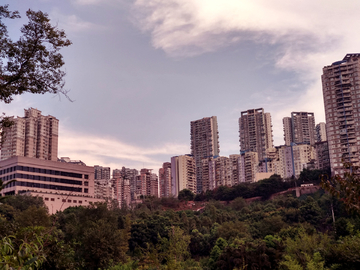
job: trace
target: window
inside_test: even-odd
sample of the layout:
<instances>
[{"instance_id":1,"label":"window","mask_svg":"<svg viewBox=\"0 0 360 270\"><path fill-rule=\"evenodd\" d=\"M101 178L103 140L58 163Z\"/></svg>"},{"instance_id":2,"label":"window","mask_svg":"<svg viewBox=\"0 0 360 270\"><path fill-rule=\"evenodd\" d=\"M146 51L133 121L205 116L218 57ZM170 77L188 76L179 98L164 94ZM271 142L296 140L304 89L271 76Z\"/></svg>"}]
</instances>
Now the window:
<instances>
[{"instance_id":1,"label":"window","mask_svg":"<svg viewBox=\"0 0 360 270\"><path fill-rule=\"evenodd\" d=\"M89 175L86 175L85 173L84 177L85 179L89 179Z\"/></svg>"},{"instance_id":2,"label":"window","mask_svg":"<svg viewBox=\"0 0 360 270\"><path fill-rule=\"evenodd\" d=\"M71 203L71 200L68 200L68 203Z\"/></svg>"},{"instance_id":3,"label":"window","mask_svg":"<svg viewBox=\"0 0 360 270\"><path fill-rule=\"evenodd\" d=\"M54 201L54 198L51 198L51 201Z\"/></svg>"},{"instance_id":4,"label":"window","mask_svg":"<svg viewBox=\"0 0 360 270\"><path fill-rule=\"evenodd\" d=\"M88 188L85 188L84 191L84 193L88 193Z\"/></svg>"},{"instance_id":5,"label":"window","mask_svg":"<svg viewBox=\"0 0 360 270\"><path fill-rule=\"evenodd\" d=\"M49 198L45 198L45 201L49 201Z\"/></svg>"},{"instance_id":6,"label":"window","mask_svg":"<svg viewBox=\"0 0 360 270\"><path fill-rule=\"evenodd\" d=\"M66 200L64 199L62 199L62 202L66 202Z\"/></svg>"},{"instance_id":7,"label":"window","mask_svg":"<svg viewBox=\"0 0 360 270\"><path fill-rule=\"evenodd\" d=\"M88 186L89 185L88 181L85 181L84 184L84 186Z\"/></svg>"}]
</instances>

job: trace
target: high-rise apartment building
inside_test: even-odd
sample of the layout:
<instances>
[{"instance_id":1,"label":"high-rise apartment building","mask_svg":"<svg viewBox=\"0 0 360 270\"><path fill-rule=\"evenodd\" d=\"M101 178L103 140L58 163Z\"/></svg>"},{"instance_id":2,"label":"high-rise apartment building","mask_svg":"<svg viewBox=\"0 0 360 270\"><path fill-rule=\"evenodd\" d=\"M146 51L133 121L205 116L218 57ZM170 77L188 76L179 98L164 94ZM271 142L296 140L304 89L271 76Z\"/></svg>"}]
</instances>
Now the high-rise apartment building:
<instances>
[{"instance_id":1,"label":"high-rise apartment building","mask_svg":"<svg viewBox=\"0 0 360 270\"><path fill-rule=\"evenodd\" d=\"M123 166L122 169L114 169L113 172L113 179L122 179L122 181L125 180L129 180L131 199L131 200L135 200L136 198L136 185L137 181L136 176L140 175L139 174L139 171L135 169L133 169L127 168Z\"/></svg>"},{"instance_id":2,"label":"high-rise apartment building","mask_svg":"<svg viewBox=\"0 0 360 270\"><path fill-rule=\"evenodd\" d=\"M145 169L145 168L140 170L140 175L136 175L136 194L137 198L135 199L140 199L140 196L152 196L159 197L159 193L158 176L150 171L153 171L150 169Z\"/></svg>"},{"instance_id":3,"label":"high-rise apartment building","mask_svg":"<svg viewBox=\"0 0 360 270\"><path fill-rule=\"evenodd\" d=\"M112 177L111 181L114 188L114 197L118 202L120 208L126 205L129 206L133 200L136 200L136 187L137 181L136 177L140 173L135 169L133 169L122 167L122 169L114 169L112 173Z\"/></svg>"},{"instance_id":4,"label":"high-rise apartment building","mask_svg":"<svg viewBox=\"0 0 360 270\"><path fill-rule=\"evenodd\" d=\"M231 186L233 185L232 180L233 180L232 175L232 164L230 158L222 156L213 159L212 163L213 162L215 170L215 178L214 178L216 185L215 183L215 188L221 186Z\"/></svg>"},{"instance_id":5,"label":"high-rise apartment building","mask_svg":"<svg viewBox=\"0 0 360 270\"><path fill-rule=\"evenodd\" d=\"M99 180L94 180L94 194L96 198L111 200L115 199L115 189L113 183L110 179L101 179Z\"/></svg>"},{"instance_id":6,"label":"high-rise apartment building","mask_svg":"<svg viewBox=\"0 0 360 270\"><path fill-rule=\"evenodd\" d=\"M175 156L171 158L171 194L177 197L179 192L184 189L188 189L195 193L197 192L196 176L195 171L195 159L190 155L183 155L179 156Z\"/></svg>"},{"instance_id":7,"label":"high-rise apartment building","mask_svg":"<svg viewBox=\"0 0 360 270\"><path fill-rule=\"evenodd\" d=\"M297 144L292 146L288 146L284 145L277 147L278 156L278 160L274 168L274 173L278 174L284 179L294 177L298 178L303 170L308 168L311 163L315 162L316 153L314 146L304 143L302 144Z\"/></svg>"},{"instance_id":8,"label":"high-rise apartment building","mask_svg":"<svg viewBox=\"0 0 360 270\"><path fill-rule=\"evenodd\" d=\"M283 118L284 135L285 145L290 146L291 143L305 143L309 144L314 145L315 141L315 124L314 113L308 112L292 112L291 117L287 117Z\"/></svg>"},{"instance_id":9,"label":"high-rise apartment building","mask_svg":"<svg viewBox=\"0 0 360 270\"><path fill-rule=\"evenodd\" d=\"M253 152L250 151L242 153L240 159L238 160L239 168L239 179L240 183L249 182L247 183L255 182L256 176L258 172L258 167L259 163L258 154L257 152Z\"/></svg>"},{"instance_id":10,"label":"high-rise apartment building","mask_svg":"<svg viewBox=\"0 0 360 270\"><path fill-rule=\"evenodd\" d=\"M110 180L110 167L104 167L97 165L95 165L94 168L94 179L97 180Z\"/></svg>"},{"instance_id":11,"label":"high-rise apartment building","mask_svg":"<svg viewBox=\"0 0 360 270\"><path fill-rule=\"evenodd\" d=\"M218 130L217 119L216 115L211 117L207 117L191 122L191 154L195 158L196 174L197 192L199 193L203 190L202 183L202 159L218 156L220 152Z\"/></svg>"},{"instance_id":12,"label":"high-rise apartment building","mask_svg":"<svg viewBox=\"0 0 360 270\"><path fill-rule=\"evenodd\" d=\"M320 141L315 144L316 158L316 169L323 170L329 170L330 168L330 162L329 153L328 142L326 141Z\"/></svg>"},{"instance_id":13,"label":"high-rise apartment building","mask_svg":"<svg viewBox=\"0 0 360 270\"><path fill-rule=\"evenodd\" d=\"M340 61L335 62L330 65L323 68L322 82L323 94L325 108L327 137L329 149L330 160L332 173L339 174L343 174L343 162L350 162L359 167L360 127L360 76L360 53L348 54Z\"/></svg>"},{"instance_id":14,"label":"high-rise apartment building","mask_svg":"<svg viewBox=\"0 0 360 270\"><path fill-rule=\"evenodd\" d=\"M124 207L125 206L130 206L132 200L131 195L130 184L130 180L127 179L122 177L118 177L113 179L112 180L115 192L115 197L118 203L120 208Z\"/></svg>"},{"instance_id":15,"label":"high-rise apartment building","mask_svg":"<svg viewBox=\"0 0 360 270\"><path fill-rule=\"evenodd\" d=\"M230 163L231 163L232 177L232 185L234 185L239 184L240 180L239 179L240 174L239 167L239 160L241 157L241 155L237 154L231 154L233 155L229 155Z\"/></svg>"},{"instance_id":16,"label":"high-rise apartment building","mask_svg":"<svg viewBox=\"0 0 360 270\"><path fill-rule=\"evenodd\" d=\"M239 119L240 146L241 152L249 151L257 153L259 161L264 160L267 156L266 152L269 148L273 148L273 138L272 131L271 118L270 113L265 113L263 107L258 109L252 109L245 111L241 112L241 116Z\"/></svg>"},{"instance_id":17,"label":"high-rise apartment building","mask_svg":"<svg viewBox=\"0 0 360 270\"><path fill-rule=\"evenodd\" d=\"M327 141L326 130L326 124L323 122L319 122L321 123L317 124L315 128L316 132L316 141L318 142L322 142Z\"/></svg>"},{"instance_id":18,"label":"high-rise apartment building","mask_svg":"<svg viewBox=\"0 0 360 270\"><path fill-rule=\"evenodd\" d=\"M163 167L159 169L159 177L160 193L160 197L167 197L171 196L171 163L169 162L165 162L164 164L163 162Z\"/></svg>"},{"instance_id":19,"label":"high-rise apartment building","mask_svg":"<svg viewBox=\"0 0 360 270\"><path fill-rule=\"evenodd\" d=\"M52 116L43 116L39 110L33 108L25 109L25 117L10 117L14 124L8 128L4 128L4 133L3 144L1 150L1 160L4 160L13 156L21 156L30 157L47 160L57 161L58 147L58 132L59 120Z\"/></svg>"}]
</instances>

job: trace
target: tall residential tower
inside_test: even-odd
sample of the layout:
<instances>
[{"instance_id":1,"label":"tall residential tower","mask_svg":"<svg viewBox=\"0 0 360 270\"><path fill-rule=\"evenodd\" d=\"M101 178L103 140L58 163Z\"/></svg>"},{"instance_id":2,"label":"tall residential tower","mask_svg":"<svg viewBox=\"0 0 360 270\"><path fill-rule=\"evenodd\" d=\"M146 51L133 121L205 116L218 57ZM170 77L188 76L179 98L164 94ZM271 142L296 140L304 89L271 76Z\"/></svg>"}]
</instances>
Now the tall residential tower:
<instances>
[{"instance_id":1,"label":"tall residential tower","mask_svg":"<svg viewBox=\"0 0 360 270\"><path fill-rule=\"evenodd\" d=\"M217 120L216 115L211 117L207 117L191 122L191 154L195 159L197 190L200 193L202 190L202 159L214 157L218 156L220 151Z\"/></svg>"},{"instance_id":2,"label":"tall residential tower","mask_svg":"<svg viewBox=\"0 0 360 270\"><path fill-rule=\"evenodd\" d=\"M284 135L285 145L290 146L291 143L304 143L314 145L315 141L315 124L314 113L308 112L292 112L291 117L287 117L283 118Z\"/></svg>"},{"instance_id":3,"label":"tall residential tower","mask_svg":"<svg viewBox=\"0 0 360 270\"><path fill-rule=\"evenodd\" d=\"M241 116L239 119L240 146L241 152L249 151L257 153L260 161L265 159L267 156L267 150L273 147L273 138L272 131L271 118L270 113L265 113L263 107L258 109L252 109L245 111L241 112Z\"/></svg>"},{"instance_id":4,"label":"tall residential tower","mask_svg":"<svg viewBox=\"0 0 360 270\"><path fill-rule=\"evenodd\" d=\"M3 144L1 150L1 160L4 160L14 156L21 156L30 157L47 160L57 161L58 147L58 132L59 120L52 116L43 116L39 110L33 108L25 109L25 117L10 117L14 124L10 127L4 129L4 133Z\"/></svg>"},{"instance_id":5,"label":"tall residential tower","mask_svg":"<svg viewBox=\"0 0 360 270\"><path fill-rule=\"evenodd\" d=\"M322 82L323 94L325 108L327 137L329 149L330 161L332 173L339 174L343 174L343 162L350 162L359 167L360 127L360 62L360 52L353 54L348 54L340 61L335 62L330 65L323 68Z\"/></svg>"}]
</instances>

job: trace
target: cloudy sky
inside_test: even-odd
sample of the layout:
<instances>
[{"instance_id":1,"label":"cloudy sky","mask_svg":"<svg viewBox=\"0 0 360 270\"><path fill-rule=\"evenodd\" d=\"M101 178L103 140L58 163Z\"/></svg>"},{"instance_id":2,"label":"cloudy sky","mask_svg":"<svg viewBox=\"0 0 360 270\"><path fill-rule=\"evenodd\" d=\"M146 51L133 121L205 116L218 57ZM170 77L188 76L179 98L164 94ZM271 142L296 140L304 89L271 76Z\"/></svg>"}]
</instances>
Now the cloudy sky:
<instances>
[{"instance_id":1,"label":"cloudy sky","mask_svg":"<svg viewBox=\"0 0 360 270\"><path fill-rule=\"evenodd\" d=\"M110 166L112 170L124 166L138 169L145 167L157 171L163 162L170 161L171 156L190 153L190 121L214 115L218 117L220 152L224 156L239 153L238 119L241 111L262 107L272 115L274 141L275 145L283 144L282 118L294 111L307 111L315 113L316 123L324 121L324 111L321 86L322 67L343 58L346 54L359 52L360 37L357 33L360 25L360 1L348 0L345 4L336 0L300 1L276 0L31 0L10 0L9 9L21 11L22 19L7 22L11 36L16 39L19 29L26 19L26 9L41 10L48 13L53 23L66 32L73 45L62 50L65 62L66 86L70 91L71 102L62 96L26 94L18 97L9 105L0 104L0 111L13 115L23 116L23 109L33 107L60 119L59 155L82 160L88 165Z\"/></svg>"}]
</instances>

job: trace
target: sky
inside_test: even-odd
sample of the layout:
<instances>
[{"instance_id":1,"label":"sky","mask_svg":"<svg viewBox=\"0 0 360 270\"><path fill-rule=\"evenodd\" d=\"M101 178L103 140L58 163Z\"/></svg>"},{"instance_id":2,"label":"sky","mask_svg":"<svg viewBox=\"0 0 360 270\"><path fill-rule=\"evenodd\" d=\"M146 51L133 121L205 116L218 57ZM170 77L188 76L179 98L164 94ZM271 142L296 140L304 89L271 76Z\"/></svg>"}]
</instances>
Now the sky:
<instances>
[{"instance_id":1,"label":"sky","mask_svg":"<svg viewBox=\"0 0 360 270\"><path fill-rule=\"evenodd\" d=\"M345 4L335 0L301 1L275 0L66 0L15 0L7 1L1 0L0 4L9 4L9 9L19 11L23 18L6 22L10 36L16 41L21 25L26 23L26 9L39 10L48 13L52 23L65 31L73 44L61 51L64 58L65 84L72 102L60 95L38 95L26 94L16 97L11 104L0 103L0 111L8 115L23 116L25 108L33 107L41 110L43 114L55 116L60 121L59 156L84 161L88 166L101 165L115 169L123 166L136 169L149 168L157 172L164 162L169 162L171 157L190 153L190 121L217 115L219 131L220 155L225 156L240 153L238 119L242 110L262 108L271 114L273 127L274 145L284 145L282 118L287 117L294 111L314 112L316 123L325 121L321 82L322 68L344 58L347 53L359 53L360 37L357 33L357 28L360 24L360 1L348 0Z\"/></svg>"}]
</instances>

